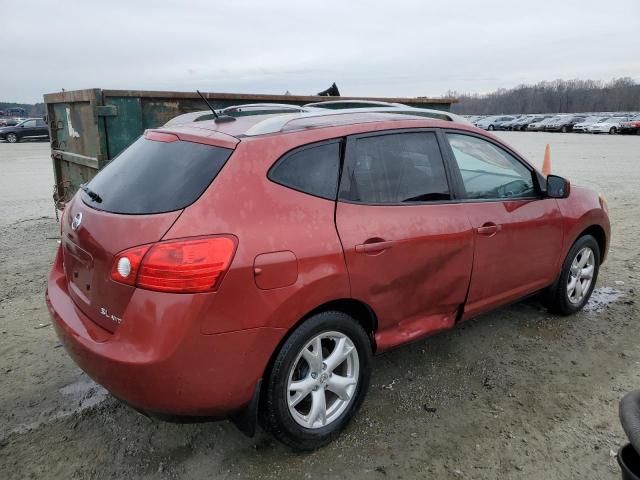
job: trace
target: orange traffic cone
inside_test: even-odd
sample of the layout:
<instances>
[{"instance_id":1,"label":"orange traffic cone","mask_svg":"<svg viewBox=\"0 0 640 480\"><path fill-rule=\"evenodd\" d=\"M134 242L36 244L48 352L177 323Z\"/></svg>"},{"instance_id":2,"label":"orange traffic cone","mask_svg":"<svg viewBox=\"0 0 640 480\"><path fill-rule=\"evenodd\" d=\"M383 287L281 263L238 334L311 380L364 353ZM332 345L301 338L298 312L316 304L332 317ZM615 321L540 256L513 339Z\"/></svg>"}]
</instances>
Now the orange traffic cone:
<instances>
[{"instance_id":1,"label":"orange traffic cone","mask_svg":"<svg viewBox=\"0 0 640 480\"><path fill-rule=\"evenodd\" d=\"M543 160L542 172L544 176L548 176L551 172L550 148L549 144L548 143L545 148L544 161Z\"/></svg>"}]
</instances>

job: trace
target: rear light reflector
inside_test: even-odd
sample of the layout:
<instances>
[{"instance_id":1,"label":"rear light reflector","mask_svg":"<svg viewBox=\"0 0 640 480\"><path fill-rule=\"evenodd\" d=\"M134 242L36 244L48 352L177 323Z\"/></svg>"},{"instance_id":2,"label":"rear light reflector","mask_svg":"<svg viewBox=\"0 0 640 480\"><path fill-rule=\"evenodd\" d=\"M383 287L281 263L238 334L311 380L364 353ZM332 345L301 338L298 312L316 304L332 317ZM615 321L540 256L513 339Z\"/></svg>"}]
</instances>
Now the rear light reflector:
<instances>
[{"instance_id":1,"label":"rear light reflector","mask_svg":"<svg viewBox=\"0 0 640 480\"><path fill-rule=\"evenodd\" d=\"M168 241L127 250L116 255L112 268L112 280L150 290L178 293L203 293L217 290L224 275L227 271L234 256L236 245L235 237L218 236Z\"/></svg>"},{"instance_id":2,"label":"rear light reflector","mask_svg":"<svg viewBox=\"0 0 640 480\"><path fill-rule=\"evenodd\" d=\"M121 252L115 256L111 271L111 278L118 282L133 286L136 282L137 275L143 258L149 249L150 245L143 245L145 246L135 247Z\"/></svg>"}]
</instances>

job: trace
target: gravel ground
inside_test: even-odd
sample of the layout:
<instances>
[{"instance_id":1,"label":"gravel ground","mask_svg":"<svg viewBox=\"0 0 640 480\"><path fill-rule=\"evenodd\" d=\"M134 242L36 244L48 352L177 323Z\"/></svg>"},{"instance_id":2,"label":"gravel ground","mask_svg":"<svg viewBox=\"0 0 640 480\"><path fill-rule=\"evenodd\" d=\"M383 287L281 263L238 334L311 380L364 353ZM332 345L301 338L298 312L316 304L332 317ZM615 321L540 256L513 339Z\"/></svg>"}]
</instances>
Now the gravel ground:
<instances>
[{"instance_id":1,"label":"gravel ground","mask_svg":"<svg viewBox=\"0 0 640 480\"><path fill-rule=\"evenodd\" d=\"M53 332L43 298L46 274L55 253L58 230L51 201L52 177L47 143L0 144L0 356L0 477L4 479L45 478L83 479L92 478L300 478L569 479L616 479L621 477L613 454L626 441L617 418L617 403L624 392L640 387L639 315L636 293L640 287L639 221L640 217L640 137L507 132L498 134L529 158L541 163L545 144L551 143L553 171L604 192L608 198L614 235L608 261L603 267L595 296L586 311L571 317L552 317L533 299L508 307L463 324L448 332L376 357L369 396L355 420L338 440L322 450L305 455L292 453L262 432L250 440L226 422L180 426L146 418L119 403L89 379L68 358Z\"/></svg>"}]
</instances>

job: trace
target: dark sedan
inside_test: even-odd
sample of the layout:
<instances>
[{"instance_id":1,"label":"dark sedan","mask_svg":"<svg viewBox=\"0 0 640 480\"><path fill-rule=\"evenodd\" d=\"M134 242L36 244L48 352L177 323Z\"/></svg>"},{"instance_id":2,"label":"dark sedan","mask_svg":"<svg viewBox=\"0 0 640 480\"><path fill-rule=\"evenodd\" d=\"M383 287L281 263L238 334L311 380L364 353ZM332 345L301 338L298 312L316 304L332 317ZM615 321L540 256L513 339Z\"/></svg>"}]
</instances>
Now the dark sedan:
<instances>
[{"instance_id":1,"label":"dark sedan","mask_svg":"<svg viewBox=\"0 0 640 480\"><path fill-rule=\"evenodd\" d=\"M17 143L24 139L49 139L49 134L48 127L45 121L39 118L31 118L23 121L14 126L11 126L0 128L0 140L5 140L10 143Z\"/></svg>"},{"instance_id":2,"label":"dark sedan","mask_svg":"<svg viewBox=\"0 0 640 480\"><path fill-rule=\"evenodd\" d=\"M566 133L572 131L574 126L575 125L582 122L586 120L586 117L582 116L570 116L566 116L558 117L555 121L550 123L546 125L545 130L548 131L554 131Z\"/></svg>"}]
</instances>

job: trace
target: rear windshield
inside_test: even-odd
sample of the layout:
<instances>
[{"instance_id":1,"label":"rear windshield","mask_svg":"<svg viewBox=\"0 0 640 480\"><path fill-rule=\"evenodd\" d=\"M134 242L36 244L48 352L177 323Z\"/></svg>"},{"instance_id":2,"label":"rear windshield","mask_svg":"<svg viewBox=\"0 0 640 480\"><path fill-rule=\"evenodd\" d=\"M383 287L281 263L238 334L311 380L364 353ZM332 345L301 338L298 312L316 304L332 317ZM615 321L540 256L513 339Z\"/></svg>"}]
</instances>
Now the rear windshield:
<instances>
[{"instance_id":1,"label":"rear windshield","mask_svg":"<svg viewBox=\"0 0 640 480\"><path fill-rule=\"evenodd\" d=\"M182 141L164 142L151 140L141 137L116 157L87 184L87 189L92 193L82 192L83 201L93 208L113 213L130 214L153 214L178 210L186 207L199 198L221 169L231 154L232 150L220 147Z\"/></svg>"}]
</instances>

